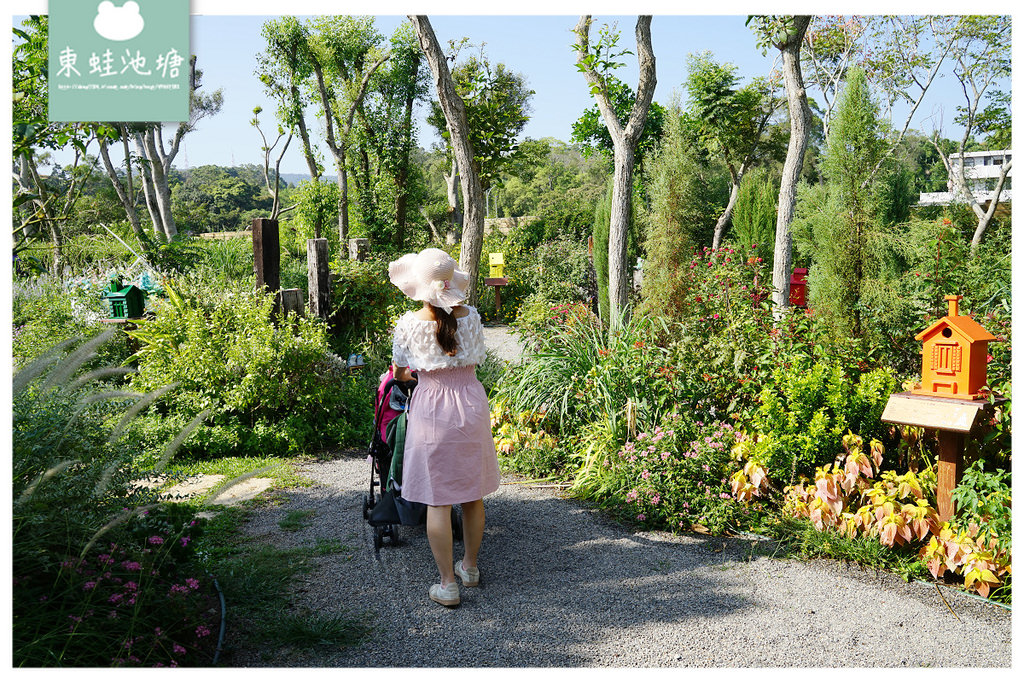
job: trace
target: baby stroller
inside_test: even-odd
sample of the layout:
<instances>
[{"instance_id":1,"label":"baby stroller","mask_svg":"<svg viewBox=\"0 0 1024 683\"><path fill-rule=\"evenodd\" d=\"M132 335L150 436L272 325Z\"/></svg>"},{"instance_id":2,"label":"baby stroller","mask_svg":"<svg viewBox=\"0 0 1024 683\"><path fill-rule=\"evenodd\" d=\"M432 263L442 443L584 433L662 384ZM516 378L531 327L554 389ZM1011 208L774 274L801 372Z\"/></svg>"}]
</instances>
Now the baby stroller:
<instances>
[{"instance_id":1,"label":"baby stroller","mask_svg":"<svg viewBox=\"0 0 1024 683\"><path fill-rule=\"evenodd\" d=\"M402 472L406 425L406 408L416 382L403 383L395 379L390 368L381 378L375 403L375 415L373 431L369 447L369 459L371 463L370 489L363 502L363 515L373 529L375 551L379 551L387 537L393 546L398 542L397 525L411 526L424 524L426 519L426 504L411 502L401 497ZM461 511L453 505L451 514L453 540L462 541L462 528Z\"/></svg>"}]
</instances>

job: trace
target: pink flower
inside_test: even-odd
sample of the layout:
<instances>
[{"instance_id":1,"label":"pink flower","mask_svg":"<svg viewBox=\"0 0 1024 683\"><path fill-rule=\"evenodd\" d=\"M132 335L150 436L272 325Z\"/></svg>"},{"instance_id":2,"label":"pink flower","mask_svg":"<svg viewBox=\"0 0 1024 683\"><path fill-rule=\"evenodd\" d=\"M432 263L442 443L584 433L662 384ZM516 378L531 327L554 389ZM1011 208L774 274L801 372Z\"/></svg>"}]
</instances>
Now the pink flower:
<instances>
[{"instance_id":1,"label":"pink flower","mask_svg":"<svg viewBox=\"0 0 1024 683\"><path fill-rule=\"evenodd\" d=\"M133 561L125 561L121 563L123 568L128 571L139 571L142 567L140 563Z\"/></svg>"},{"instance_id":2,"label":"pink flower","mask_svg":"<svg viewBox=\"0 0 1024 683\"><path fill-rule=\"evenodd\" d=\"M201 625L196 628L196 635L201 638L204 637L209 636L211 632L209 628L205 625Z\"/></svg>"},{"instance_id":3,"label":"pink flower","mask_svg":"<svg viewBox=\"0 0 1024 683\"><path fill-rule=\"evenodd\" d=\"M179 644L175 643L172 648L174 653L180 655L186 653L186 649Z\"/></svg>"},{"instance_id":4,"label":"pink flower","mask_svg":"<svg viewBox=\"0 0 1024 683\"><path fill-rule=\"evenodd\" d=\"M155 535L148 538L147 542L152 545L162 545L164 542L164 538Z\"/></svg>"},{"instance_id":5,"label":"pink flower","mask_svg":"<svg viewBox=\"0 0 1024 683\"><path fill-rule=\"evenodd\" d=\"M97 582L93 581L88 581L83 584L83 590L88 591L95 589Z\"/></svg>"},{"instance_id":6,"label":"pink flower","mask_svg":"<svg viewBox=\"0 0 1024 683\"><path fill-rule=\"evenodd\" d=\"M650 475L649 471L645 469L641 474L641 477L645 480L649 479Z\"/></svg>"},{"instance_id":7,"label":"pink flower","mask_svg":"<svg viewBox=\"0 0 1024 683\"><path fill-rule=\"evenodd\" d=\"M637 515L637 520L640 521L645 521L646 519L646 515L642 513L641 513Z\"/></svg>"},{"instance_id":8,"label":"pink flower","mask_svg":"<svg viewBox=\"0 0 1024 683\"><path fill-rule=\"evenodd\" d=\"M188 586L192 589L195 590L199 588L199 583L197 579L191 578L187 578L185 581Z\"/></svg>"},{"instance_id":9,"label":"pink flower","mask_svg":"<svg viewBox=\"0 0 1024 683\"><path fill-rule=\"evenodd\" d=\"M651 503L655 505L657 505L660 503L661 499L659 494L655 494L651 499Z\"/></svg>"}]
</instances>

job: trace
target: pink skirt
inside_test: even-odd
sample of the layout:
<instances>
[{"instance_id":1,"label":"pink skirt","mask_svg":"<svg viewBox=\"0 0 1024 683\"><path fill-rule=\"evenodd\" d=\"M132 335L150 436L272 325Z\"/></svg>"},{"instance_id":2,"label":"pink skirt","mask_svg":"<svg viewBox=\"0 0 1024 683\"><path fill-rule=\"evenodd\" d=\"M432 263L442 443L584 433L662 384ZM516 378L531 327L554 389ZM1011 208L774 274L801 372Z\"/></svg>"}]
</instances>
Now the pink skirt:
<instances>
[{"instance_id":1,"label":"pink skirt","mask_svg":"<svg viewBox=\"0 0 1024 683\"><path fill-rule=\"evenodd\" d=\"M436 506L458 504L477 500L498 489L500 482L497 458L490 423L490 412L486 392L476 376L474 366L418 372L418 384L409 402L402 477L402 496L405 500Z\"/></svg>"}]
</instances>

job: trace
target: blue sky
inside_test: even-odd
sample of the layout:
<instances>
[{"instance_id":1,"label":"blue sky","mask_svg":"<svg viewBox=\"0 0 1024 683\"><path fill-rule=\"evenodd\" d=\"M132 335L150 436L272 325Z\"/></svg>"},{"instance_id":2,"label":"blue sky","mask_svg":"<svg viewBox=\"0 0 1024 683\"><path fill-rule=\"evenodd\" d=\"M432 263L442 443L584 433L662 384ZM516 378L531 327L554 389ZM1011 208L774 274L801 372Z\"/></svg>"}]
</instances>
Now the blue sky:
<instances>
[{"instance_id":1,"label":"blue sky","mask_svg":"<svg viewBox=\"0 0 1024 683\"><path fill-rule=\"evenodd\" d=\"M263 106L265 130L271 129L275 105L265 96L255 74L256 56L262 49L261 27L267 16L220 14L223 4L192 0L192 44L207 89L223 88L225 105L217 116L201 121L197 130L187 136L175 165L181 168L207 164L230 165L262 162L261 139L249 124L254 106ZM484 43L489 58L524 74L530 87L536 91L532 101L532 117L523 134L535 138L551 136L569 142L572 123L592 102L582 75L575 69L571 32L579 15L472 15L430 14L431 22L442 45L465 36L474 44ZM725 2L721 10L738 12L730 15L653 15L652 41L657 63L656 101L667 106L686 78L687 55L709 49L717 60L737 65L742 82L771 72L776 54L762 55L744 23L749 7L740 12ZM950 128L960 96L948 77L934 86L912 122L913 129L930 132L935 125L944 126L944 135L958 134ZM594 15L596 24L616 23L622 34L620 46L633 48L635 16ZM340 13L367 11L366 3L312 3L307 0L294 0L288 5L298 12L324 7ZM376 17L376 23L381 33L389 36L404 18L405 8L391 8L386 2L379 7L396 13ZM305 163L294 141L280 169L285 173L305 173ZM637 71L635 57L627 54L620 77L635 86ZM435 142L434 133L423 124L420 110L419 144L426 148ZM308 117L315 137L322 138L322 129L311 110ZM245 5L267 13L266 3L253 0ZM329 153L323 156L332 174ZM522 11L536 8L527 2Z\"/></svg>"},{"instance_id":2,"label":"blue sky","mask_svg":"<svg viewBox=\"0 0 1024 683\"><path fill-rule=\"evenodd\" d=\"M449 39L468 37L473 44L482 43L489 58L524 74L533 91L532 115L523 135L535 138L551 136L568 142L572 123L592 102L582 75L575 69L571 32L578 19L577 15L536 16L431 16L432 25L443 47ZM219 115L200 124L200 129L186 137L188 165L246 163L261 163L259 135L248 124L254 105L262 105L266 121L275 109L254 76L255 56L261 49L260 27L267 17L235 16L196 16L192 25L193 47L207 87L224 89L224 107ZM744 25L745 15L727 16L656 16L652 22L652 40L657 62L658 83L655 100L666 105L685 79L687 54L711 49L719 60L735 63L744 77L767 74L773 63L757 50L751 33ZM596 16L596 23L617 23L623 34L620 45L634 48L635 16L613 17ZM298 149L289 149L281 172L303 173L306 168ZM390 36L404 16L378 16L375 23L383 34ZM635 57L627 54L620 76L635 86L637 71ZM420 144L425 147L434 142L433 131L421 125Z\"/></svg>"}]
</instances>

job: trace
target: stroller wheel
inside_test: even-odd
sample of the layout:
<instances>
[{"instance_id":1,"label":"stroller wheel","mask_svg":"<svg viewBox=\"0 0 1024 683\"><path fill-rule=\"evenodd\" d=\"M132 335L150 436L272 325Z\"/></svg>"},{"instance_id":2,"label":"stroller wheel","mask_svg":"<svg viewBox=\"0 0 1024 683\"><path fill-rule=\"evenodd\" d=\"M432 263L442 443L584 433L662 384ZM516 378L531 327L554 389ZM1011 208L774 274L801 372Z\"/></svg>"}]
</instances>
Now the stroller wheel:
<instances>
[{"instance_id":1,"label":"stroller wheel","mask_svg":"<svg viewBox=\"0 0 1024 683\"><path fill-rule=\"evenodd\" d=\"M370 510L373 506L369 495L364 495L363 500L363 515L364 519L368 519L369 517Z\"/></svg>"},{"instance_id":2,"label":"stroller wheel","mask_svg":"<svg viewBox=\"0 0 1024 683\"><path fill-rule=\"evenodd\" d=\"M374 539L374 550L379 551L383 545L384 530L383 527L373 527Z\"/></svg>"},{"instance_id":3,"label":"stroller wheel","mask_svg":"<svg viewBox=\"0 0 1024 683\"><path fill-rule=\"evenodd\" d=\"M453 506L451 510L451 520L453 536L453 540L463 542L463 525L462 521L461 510Z\"/></svg>"}]
</instances>

